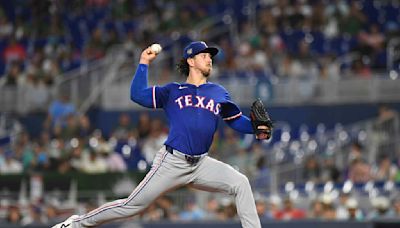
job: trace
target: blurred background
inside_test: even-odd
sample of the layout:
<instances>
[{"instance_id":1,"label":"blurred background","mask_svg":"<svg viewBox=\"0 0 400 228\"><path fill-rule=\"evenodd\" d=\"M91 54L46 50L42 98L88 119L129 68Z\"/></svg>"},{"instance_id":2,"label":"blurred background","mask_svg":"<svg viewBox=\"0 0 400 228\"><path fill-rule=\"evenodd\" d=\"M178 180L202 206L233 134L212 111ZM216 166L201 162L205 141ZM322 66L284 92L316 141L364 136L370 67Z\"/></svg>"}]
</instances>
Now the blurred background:
<instances>
[{"instance_id":1,"label":"blurred background","mask_svg":"<svg viewBox=\"0 0 400 228\"><path fill-rule=\"evenodd\" d=\"M178 73L175 66L181 58L183 47L193 40L202 40L221 49L214 59L214 72L210 80L225 86L247 116L252 101L259 96L266 104L276 126L271 141L257 142L252 135L243 135L234 131L221 121L209 155L231 165L250 178L258 211L264 227L395 227L400 218L400 126L399 122L400 100L400 0L234 0L230 1L108 0L0 0L0 227L48 227L72 215L85 213L110 200L127 197L148 171L154 155L162 146L168 132L168 124L163 112L144 109L129 100L129 86L142 50L153 43L161 43L163 50L150 69L150 84L162 85L172 81L185 81ZM139 216L104 227L178 227L190 224L194 227L240 227L233 198L222 194L212 194L183 188L159 198Z\"/></svg>"}]
</instances>

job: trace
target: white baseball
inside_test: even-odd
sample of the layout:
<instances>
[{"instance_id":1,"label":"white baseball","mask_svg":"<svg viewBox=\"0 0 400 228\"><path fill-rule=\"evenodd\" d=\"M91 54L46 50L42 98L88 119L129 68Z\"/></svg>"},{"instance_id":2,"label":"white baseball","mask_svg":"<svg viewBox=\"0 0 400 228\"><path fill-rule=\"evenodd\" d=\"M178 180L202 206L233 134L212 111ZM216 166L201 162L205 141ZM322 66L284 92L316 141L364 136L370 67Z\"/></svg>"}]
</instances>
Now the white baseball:
<instances>
[{"instance_id":1,"label":"white baseball","mask_svg":"<svg viewBox=\"0 0 400 228\"><path fill-rule=\"evenodd\" d=\"M151 50L157 54L161 52L162 50L162 48L160 44L154 43L156 44L153 44L150 46Z\"/></svg>"}]
</instances>

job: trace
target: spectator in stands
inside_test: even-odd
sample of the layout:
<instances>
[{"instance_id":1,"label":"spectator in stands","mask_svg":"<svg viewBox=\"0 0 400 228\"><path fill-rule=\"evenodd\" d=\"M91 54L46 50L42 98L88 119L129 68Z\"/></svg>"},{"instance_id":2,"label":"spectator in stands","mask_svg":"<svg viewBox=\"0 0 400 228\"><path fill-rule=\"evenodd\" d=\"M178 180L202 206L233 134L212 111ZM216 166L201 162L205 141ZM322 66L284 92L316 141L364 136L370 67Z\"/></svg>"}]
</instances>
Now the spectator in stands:
<instances>
[{"instance_id":1,"label":"spectator in stands","mask_svg":"<svg viewBox=\"0 0 400 228\"><path fill-rule=\"evenodd\" d=\"M259 142L253 142L248 150L248 155L249 159L247 167L248 176L250 179L254 178L257 173L258 175L260 171L264 171L266 175L263 177L267 178L268 174L266 173L270 172L267 169L267 161L265 156L266 152L265 148L263 148L263 144ZM245 145L244 141L242 147Z\"/></svg>"},{"instance_id":2,"label":"spectator in stands","mask_svg":"<svg viewBox=\"0 0 400 228\"><path fill-rule=\"evenodd\" d=\"M24 46L22 44L18 43L15 37L11 36L10 40L9 38L9 43L4 49L3 53L3 57L5 61L6 64L11 64L9 63L15 62L20 63L20 64L24 62L27 56L26 50Z\"/></svg>"},{"instance_id":3,"label":"spectator in stands","mask_svg":"<svg viewBox=\"0 0 400 228\"><path fill-rule=\"evenodd\" d=\"M16 146L17 147L16 151L22 150L20 151L22 152L17 152L21 154L21 159L24 169L24 171L27 171L32 169L34 161L34 155L32 143L30 140L30 137L28 133L26 132L22 132L19 138L19 141Z\"/></svg>"},{"instance_id":4,"label":"spectator in stands","mask_svg":"<svg viewBox=\"0 0 400 228\"><path fill-rule=\"evenodd\" d=\"M339 23L339 27L341 31L341 33L352 35L358 35L367 19L366 17L360 9L361 9L361 3L356 1L351 1L350 4L349 12L344 15L341 19Z\"/></svg>"},{"instance_id":5,"label":"spectator in stands","mask_svg":"<svg viewBox=\"0 0 400 228\"><path fill-rule=\"evenodd\" d=\"M12 36L12 35L14 28L13 24L9 20L7 17L7 16L2 9L1 7L0 9L0 39L6 38Z\"/></svg>"},{"instance_id":6,"label":"spectator in stands","mask_svg":"<svg viewBox=\"0 0 400 228\"><path fill-rule=\"evenodd\" d=\"M348 179L352 181L354 183L365 183L372 179L371 174L371 168L369 164L365 161L362 159L356 159L352 161L349 168Z\"/></svg>"},{"instance_id":7,"label":"spectator in stands","mask_svg":"<svg viewBox=\"0 0 400 228\"><path fill-rule=\"evenodd\" d=\"M77 116L79 124L79 134L78 136L84 139L87 139L90 135L91 134L93 129L92 128L89 117L88 116L84 114L81 114Z\"/></svg>"},{"instance_id":8,"label":"spectator in stands","mask_svg":"<svg viewBox=\"0 0 400 228\"><path fill-rule=\"evenodd\" d=\"M47 109L49 100L50 100L50 91L49 87L45 84L45 80L43 78L33 77L31 76L33 75L28 74L28 78L27 82L24 87L24 90L25 94L24 99L27 105L25 108L31 112L40 112L38 113L45 112Z\"/></svg>"},{"instance_id":9,"label":"spectator in stands","mask_svg":"<svg viewBox=\"0 0 400 228\"><path fill-rule=\"evenodd\" d=\"M237 219L237 210L235 205L233 201L229 200L231 201L227 201L227 203L222 203L223 205L223 218L229 221L231 221L235 219Z\"/></svg>"},{"instance_id":10,"label":"spectator in stands","mask_svg":"<svg viewBox=\"0 0 400 228\"><path fill-rule=\"evenodd\" d=\"M23 217L22 213L19 207L18 206L10 205L7 212L6 221L11 224L16 224L20 225Z\"/></svg>"},{"instance_id":11,"label":"spectator in stands","mask_svg":"<svg viewBox=\"0 0 400 228\"><path fill-rule=\"evenodd\" d=\"M11 87L11 86L16 87L21 85L24 84L24 80L22 75L21 68L18 62L14 62L10 64L9 72L5 75L5 77L0 80L0 86L2 85L6 86Z\"/></svg>"},{"instance_id":12,"label":"spectator in stands","mask_svg":"<svg viewBox=\"0 0 400 228\"><path fill-rule=\"evenodd\" d=\"M321 218L324 220L331 220L336 219L337 215L335 206L333 202L333 198L331 194L332 193L322 193L322 194L319 199L322 205L322 214Z\"/></svg>"},{"instance_id":13,"label":"spectator in stands","mask_svg":"<svg viewBox=\"0 0 400 228\"><path fill-rule=\"evenodd\" d=\"M324 206L322 202L318 199L314 199L316 200L311 201L308 212L310 213L307 216L307 218L315 219L319 219L323 218L324 212Z\"/></svg>"},{"instance_id":14,"label":"spectator in stands","mask_svg":"<svg viewBox=\"0 0 400 228\"><path fill-rule=\"evenodd\" d=\"M329 203L327 204L323 204L323 214L322 218L325 220L335 220L336 218L336 209L333 203Z\"/></svg>"},{"instance_id":15,"label":"spectator in stands","mask_svg":"<svg viewBox=\"0 0 400 228\"><path fill-rule=\"evenodd\" d=\"M60 219L57 211L57 207L53 205L49 204L45 204L47 205L44 205L44 217L43 219L45 224L52 224L57 222L61 220Z\"/></svg>"},{"instance_id":16,"label":"spectator in stands","mask_svg":"<svg viewBox=\"0 0 400 228\"><path fill-rule=\"evenodd\" d=\"M354 60L352 64L351 69L352 72L355 77L364 78L370 78L372 73L370 68L369 65L366 64L362 58L357 58L359 59Z\"/></svg>"},{"instance_id":17,"label":"spectator in stands","mask_svg":"<svg viewBox=\"0 0 400 228\"><path fill-rule=\"evenodd\" d=\"M329 80L338 81L340 78L341 77L340 66L337 60L337 57L333 54L329 54L324 56L322 56L319 60L320 68L319 75L320 73L320 78Z\"/></svg>"},{"instance_id":18,"label":"spectator in stands","mask_svg":"<svg viewBox=\"0 0 400 228\"><path fill-rule=\"evenodd\" d=\"M13 156L13 152L10 150L8 150L4 152L4 162L2 163L0 163L0 174L18 174L23 172L23 167L20 161L16 160Z\"/></svg>"},{"instance_id":19,"label":"spectator in stands","mask_svg":"<svg viewBox=\"0 0 400 228\"><path fill-rule=\"evenodd\" d=\"M255 51L251 45L248 41L244 41L246 42L242 42L238 48L238 54L235 59L236 63L235 64L238 71L245 73L252 70L255 62ZM249 34L247 33L241 33L244 34Z\"/></svg>"},{"instance_id":20,"label":"spectator in stands","mask_svg":"<svg viewBox=\"0 0 400 228\"><path fill-rule=\"evenodd\" d=\"M148 164L152 164L152 162L156 154L163 145L167 138L167 136L163 122L159 119L153 119L151 123L151 127L150 132L148 136L144 141L142 148L142 153L146 159L146 160Z\"/></svg>"},{"instance_id":21,"label":"spectator in stands","mask_svg":"<svg viewBox=\"0 0 400 228\"><path fill-rule=\"evenodd\" d=\"M156 203L160 208L163 212L162 215L163 213L162 219L172 221L177 221L179 218L178 212L178 208L174 205L174 201L172 197L168 196L162 196L156 200Z\"/></svg>"},{"instance_id":22,"label":"spectator in stands","mask_svg":"<svg viewBox=\"0 0 400 228\"><path fill-rule=\"evenodd\" d=\"M266 190L270 187L270 183L271 179L270 174L271 176L270 171L266 163L266 156L262 156L257 160L256 167L257 169L255 173L253 173L253 179L252 184L253 188L257 189Z\"/></svg>"},{"instance_id":23,"label":"spectator in stands","mask_svg":"<svg viewBox=\"0 0 400 228\"><path fill-rule=\"evenodd\" d=\"M76 137L81 138L87 138L91 132L91 128L89 120L87 116L85 115L76 115L72 113L71 113L65 116L65 125L63 126L60 124L56 124L54 127L54 136L59 137L64 140L68 140Z\"/></svg>"},{"instance_id":24,"label":"spectator in stands","mask_svg":"<svg viewBox=\"0 0 400 228\"><path fill-rule=\"evenodd\" d=\"M139 119L136 128L136 134L139 140L142 140L146 138L150 133L151 129L151 119L148 113L147 112L143 112L139 115Z\"/></svg>"},{"instance_id":25,"label":"spectator in stands","mask_svg":"<svg viewBox=\"0 0 400 228\"><path fill-rule=\"evenodd\" d=\"M114 172L123 172L127 171L127 166L124 160L123 159L122 155L114 151L110 144L110 142L106 141L99 130L96 130L94 133L92 138L90 138L89 143L92 148L100 157L100 158L104 159L107 165L107 171Z\"/></svg>"},{"instance_id":26,"label":"spectator in stands","mask_svg":"<svg viewBox=\"0 0 400 228\"><path fill-rule=\"evenodd\" d=\"M306 212L299 208L296 208L292 200L288 197L287 196L284 200L282 209L276 213L275 218L278 220L293 220L304 219L306 216Z\"/></svg>"},{"instance_id":27,"label":"spectator in stands","mask_svg":"<svg viewBox=\"0 0 400 228\"><path fill-rule=\"evenodd\" d=\"M374 167L372 171L372 175L375 181L383 181L394 180L396 174L398 170L397 166L393 164L392 163L390 157L387 155L382 155L380 159L378 161L378 165Z\"/></svg>"},{"instance_id":28,"label":"spectator in stands","mask_svg":"<svg viewBox=\"0 0 400 228\"><path fill-rule=\"evenodd\" d=\"M273 219L273 215L268 209L268 203L266 198L264 197L260 197L255 199L256 204L256 208L258 216L259 216L260 220L264 220L266 219L270 220Z\"/></svg>"},{"instance_id":29,"label":"spectator in stands","mask_svg":"<svg viewBox=\"0 0 400 228\"><path fill-rule=\"evenodd\" d=\"M28 213L24 215L23 220L22 218L22 223L24 226L27 225L36 225L43 224L43 220L42 209L40 203L31 203L28 207Z\"/></svg>"},{"instance_id":30,"label":"spectator in stands","mask_svg":"<svg viewBox=\"0 0 400 228\"><path fill-rule=\"evenodd\" d=\"M92 174L105 173L107 170L107 164L103 157L99 156L97 152L92 149L90 149L88 153L84 153L82 157L81 170L86 173Z\"/></svg>"},{"instance_id":31,"label":"spectator in stands","mask_svg":"<svg viewBox=\"0 0 400 228\"><path fill-rule=\"evenodd\" d=\"M227 160L227 163L247 176L248 174L249 176L249 164L250 158L249 154L251 154L247 152L245 148L242 147L237 150L231 152L236 152L235 154L231 153L231 154Z\"/></svg>"},{"instance_id":32,"label":"spectator in stands","mask_svg":"<svg viewBox=\"0 0 400 228\"><path fill-rule=\"evenodd\" d=\"M102 152L102 153L105 157L107 165L107 170L111 172L126 172L127 170L127 166L122 157L121 154L115 152L111 152L107 153Z\"/></svg>"},{"instance_id":33,"label":"spectator in stands","mask_svg":"<svg viewBox=\"0 0 400 228\"><path fill-rule=\"evenodd\" d=\"M66 122L68 115L72 114L74 115L76 111L75 105L70 102L68 94L62 93L60 91L58 99L55 100L50 104L47 115L44 125L45 129L51 129L55 126L57 125L62 127L66 127Z\"/></svg>"},{"instance_id":34,"label":"spectator in stands","mask_svg":"<svg viewBox=\"0 0 400 228\"><path fill-rule=\"evenodd\" d=\"M364 154L363 149L364 149L362 144L357 141L353 141L350 146L350 150L348 154L347 161L349 166L354 160L359 159L366 159Z\"/></svg>"},{"instance_id":35,"label":"spectator in stands","mask_svg":"<svg viewBox=\"0 0 400 228\"><path fill-rule=\"evenodd\" d=\"M361 53L370 56L377 53L381 52L384 47L384 43L385 39L383 34L379 31L379 27L377 24L373 24L369 26L369 31L367 32L361 32L358 36L359 40L361 44Z\"/></svg>"},{"instance_id":36,"label":"spectator in stands","mask_svg":"<svg viewBox=\"0 0 400 228\"><path fill-rule=\"evenodd\" d=\"M346 202L346 207L348 211L347 221L348 220L357 221L361 221L365 218L364 217L363 213L361 209L359 209L359 205L357 201L357 199L353 198L349 198Z\"/></svg>"},{"instance_id":37,"label":"spectator in stands","mask_svg":"<svg viewBox=\"0 0 400 228\"><path fill-rule=\"evenodd\" d=\"M378 138L378 154L372 159L376 160L383 154L387 154L391 159L398 158L398 153L396 150L396 141L400 135L400 120L398 112L390 107L388 104L380 104L378 110L378 116L374 124L373 128L377 138Z\"/></svg>"},{"instance_id":38,"label":"spectator in stands","mask_svg":"<svg viewBox=\"0 0 400 228\"><path fill-rule=\"evenodd\" d=\"M348 210L346 204L347 200L351 197L350 193L340 191L339 197L336 208L336 216L338 220L347 220L349 215L348 214Z\"/></svg>"},{"instance_id":39,"label":"spectator in stands","mask_svg":"<svg viewBox=\"0 0 400 228\"><path fill-rule=\"evenodd\" d=\"M323 169L321 169L321 181L325 182L329 181L338 182L341 180L341 174L339 168L336 166L334 157L332 156L327 155L323 157L323 166L322 164Z\"/></svg>"},{"instance_id":40,"label":"spectator in stands","mask_svg":"<svg viewBox=\"0 0 400 228\"><path fill-rule=\"evenodd\" d=\"M393 200L392 204L391 213L391 217L394 218L399 218L400 216L400 198L398 197L397 197Z\"/></svg>"},{"instance_id":41,"label":"spectator in stands","mask_svg":"<svg viewBox=\"0 0 400 228\"><path fill-rule=\"evenodd\" d=\"M306 159L303 170L303 180L311 181L315 182L319 182L321 173L320 167L316 156L311 156Z\"/></svg>"},{"instance_id":42,"label":"spectator in stands","mask_svg":"<svg viewBox=\"0 0 400 228\"><path fill-rule=\"evenodd\" d=\"M277 33L278 29L276 21L276 17L272 14L272 12L271 8L267 7L260 10L258 15L259 19L258 21L257 19L258 26L257 30L263 35L272 35L276 33ZM225 50L227 49L222 49Z\"/></svg>"},{"instance_id":43,"label":"spectator in stands","mask_svg":"<svg viewBox=\"0 0 400 228\"><path fill-rule=\"evenodd\" d=\"M131 122L131 119L128 113L122 113L121 115L120 113L119 120L117 125L113 130L111 136L116 138L118 140L125 140L128 138L125 138L129 136L134 129L134 128Z\"/></svg>"},{"instance_id":44,"label":"spectator in stands","mask_svg":"<svg viewBox=\"0 0 400 228\"><path fill-rule=\"evenodd\" d=\"M99 28L95 28L92 32L90 38L90 39L86 47L84 52L85 58L89 61L97 60L102 58L105 56L106 52L106 45L107 45L105 40L103 37L102 30Z\"/></svg>"},{"instance_id":45,"label":"spectator in stands","mask_svg":"<svg viewBox=\"0 0 400 228\"><path fill-rule=\"evenodd\" d=\"M163 210L157 206L156 202L152 202L148 207L142 214L141 212L141 220L146 221L160 221L163 217Z\"/></svg>"},{"instance_id":46,"label":"spectator in stands","mask_svg":"<svg viewBox=\"0 0 400 228\"><path fill-rule=\"evenodd\" d=\"M279 212L282 205L282 201L280 196L278 195L273 195L275 194L271 195L270 195L267 202L268 202L268 210L271 215L273 219L275 219L278 212Z\"/></svg>"},{"instance_id":47,"label":"spectator in stands","mask_svg":"<svg viewBox=\"0 0 400 228\"><path fill-rule=\"evenodd\" d=\"M35 158L34 158L33 162L34 170L37 171L45 171L49 169L50 165L49 163L48 152L45 150L44 149L43 145L36 143L33 149Z\"/></svg>"},{"instance_id":48,"label":"spectator in stands","mask_svg":"<svg viewBox=\"0 0 400 228\"><path fill-rule=\"evenodd\" d=\"M67 157L67 151L65 147L65 141L60 138L54 137L51 142L50 147L48 150L50 162L51 162L52 166L57 167L59 162Z\"/></svg>"},{"instance_id":49,"label":"spectator in stands","mask_svg":"<svg viewBox=\"0 0 400 228\"><path fill-rule=\"evenodd\" d=\"M68 140L80 135L80 125L78 121L78 115L77 117L74 113L70 113L63 117L64 123L62 126L62 122L57 122L54 126L53 131L55 136L59 137L64 140Z\"/></svg>"},{"instance_id":50,"label":"spectator in stands","mask_svg":"<svg viewBox=\"0 0 400 228\"><path fill-rule=\"evenodd\" d=\"M3 166L3 165L5 161L5 156L4 151L5 153L5 146L4 149L2 144L0 147L0 167Z\"/></svg>"},{"instance_id":51,"label":"spectator in stands","mask_svg":"<svg viewBox=\"0 0 400 228\"><path fill-rule=\"evenodd\" d=\"M209 220L217 220L218 218L218 209L220 206L217 199L215 197L211 196L207 199L207 201L205 209L205 215L204 219Z\"/></svg>"},{"instance_id":52,"label":"spectator in stands","mask_svg":"<svg viewBox=\"0 0 400 228\"><path fill-rule=\"evenodd\" d=\"M375 208L372 210L366 215L368 219L386 219L391 217L390 204L390 202L388 198L384 196L378 196L378 197L371 199L371 205Z\"/></svg>"},{"instance_id":53,"label":"spectator in stands","mask_svg":"<svg viewBox=\"0 0 400 228\"><path fill-rule=\"evenodd\" d=\"M180 219L185 221L200 220L205 218L205 212L200 208L198 206L196 202L194 197L188 197L190 198L186 199L185 208L179 215L179 217Z\"/></svg>"},{"instance_id":54,"label":"spectator in stands","mask_svg":"<svg viewBox=\"0 0 400 228\"><path fill-rule=\"evenodd\" d=\"M236 154L240 153L238 151L240 147L240 140L238 135L235 131L230 128L226 126L225 126L223 130L224 134L222 137L225 139L221 142L220 151L216 154L217 159L221 160L226 162L229 157L235 154Z\"/></svg>"},{"instance_id":55,"label":"spectator in stands","mask_svg":"<svg viewBox=\"0 0 400 228\"><path fill-rule=\"evenodd\" d=\"M71 168L67 167L64 168L66 168L74 170L82 171L84 163L83 162L84 158L82 157L86 156L86 160L88 160L88 156L83 154L87 154L90 153L86 151L82 146L83 145L79 145L79 146L71 148L69 156L66 158L69 158L69 162L71 166ZM62 161L64 160L63 158ZM62 162L61 164L63 164ZM90 166L89 168L91 168Z\"/></svg>"},{"instance_id":56,"label":"spectator in stands","mask_svg":"<svg viewBox=\"0 0 400 228\"><path fill-rule=\"evenodd\" d=\"M57 169L56 167L57 172L61 174L66 174L75 171L77 171L72 165L70 160L67 158L62 158L57 161Z\"/></svg>"}]
</instances>

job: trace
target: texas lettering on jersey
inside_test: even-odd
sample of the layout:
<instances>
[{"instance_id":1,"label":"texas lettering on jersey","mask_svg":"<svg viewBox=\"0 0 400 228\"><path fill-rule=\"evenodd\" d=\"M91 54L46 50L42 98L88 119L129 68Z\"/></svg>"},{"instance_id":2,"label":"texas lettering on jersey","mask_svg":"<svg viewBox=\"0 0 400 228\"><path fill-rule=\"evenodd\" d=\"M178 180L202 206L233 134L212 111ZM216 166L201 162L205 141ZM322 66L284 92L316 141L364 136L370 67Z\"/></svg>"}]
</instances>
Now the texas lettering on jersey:
<instances>
[{"instance_id":1,"label":"texas lettering on jersey","mask_svg":"<svg viewBox=\"0 0 400 228\"><path fill-rule=\"evenodd\" d=\"M178 104L180 109L186 108L189 107L200 108L208 110L216 115L220 114L220 109L221 105L213 100L203 96L197 96L197 95L193 97L192 95L183 95L185 96L181 96L175 100L175 104L176 102Z\"/></svg>"}]
</instances>

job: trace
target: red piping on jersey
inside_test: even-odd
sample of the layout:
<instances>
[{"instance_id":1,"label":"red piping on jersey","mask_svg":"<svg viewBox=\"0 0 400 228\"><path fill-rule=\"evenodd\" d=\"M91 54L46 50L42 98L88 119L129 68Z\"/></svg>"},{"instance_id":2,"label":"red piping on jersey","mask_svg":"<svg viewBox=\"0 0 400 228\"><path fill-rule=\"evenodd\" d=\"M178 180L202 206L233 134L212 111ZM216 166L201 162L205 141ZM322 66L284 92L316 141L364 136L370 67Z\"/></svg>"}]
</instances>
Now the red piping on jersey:
<instances>
[{"instance_id":1,"label":"red piping on jersey","mask_svg":"<svg viewBox=\"0 0 400 228\"><path fill-rule=\"evenodd\" d=\"M223 118L223 120L231 120L237 118L242 115L242 112L239 113L233 116L229 117Z\"/></svg>"}]
</instances>

